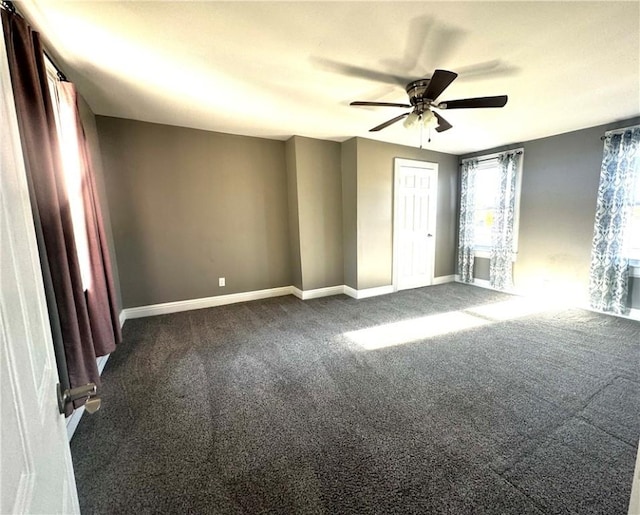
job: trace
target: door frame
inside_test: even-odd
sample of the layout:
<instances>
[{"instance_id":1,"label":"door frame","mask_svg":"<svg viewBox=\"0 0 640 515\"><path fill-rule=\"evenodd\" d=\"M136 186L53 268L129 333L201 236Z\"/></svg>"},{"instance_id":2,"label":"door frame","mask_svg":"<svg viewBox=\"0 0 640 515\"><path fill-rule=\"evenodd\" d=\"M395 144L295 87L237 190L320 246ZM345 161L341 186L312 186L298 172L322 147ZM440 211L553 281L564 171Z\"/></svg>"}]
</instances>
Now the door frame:
<instances>
[{"instance_id":1,"label":"door frame","mask_svg":"<svg viewBox=\"0 0 640 515\"><path fill-rule=\"evenodd\" d=\"M398 292L399 256L399 218L398 214L399 202L399 188L400 172L403 167L408 167L424 169L431 171L435 177L435 202L430 203L430 211L429 216L435 225L437 218L437 206L438 192L437 188L438 180L438 163L433 162L403 158L394 158L393 189L393 217L392 270L392 282L393 292ZM436 237L436 232L434 229L433 236L433 257L431 265L431 285L435 276L435 251L437 242Z\"/></svg>"}]
</instances>

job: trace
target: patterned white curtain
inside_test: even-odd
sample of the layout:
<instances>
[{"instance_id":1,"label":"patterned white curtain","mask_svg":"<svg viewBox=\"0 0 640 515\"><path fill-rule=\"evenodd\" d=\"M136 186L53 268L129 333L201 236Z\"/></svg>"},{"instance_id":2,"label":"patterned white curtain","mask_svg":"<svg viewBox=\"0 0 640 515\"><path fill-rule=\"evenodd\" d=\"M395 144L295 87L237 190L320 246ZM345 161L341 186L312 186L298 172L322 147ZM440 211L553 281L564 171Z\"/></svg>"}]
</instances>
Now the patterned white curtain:
<instances>
[{"instance_id":1,"label":"patterned white curtain","mask_svg":"<svg viewBox=\"0 0 640 515\"><path fill-rule=\"evenodd\" d=\"M476 173L478 166L478 160L475 159L463 161L461 179L461 198L459 232L458 255L458 269L461 281L470 284L473 280L474 250L474 226L475 204L475 187Z\"/></svg>"},{"instance_id":2,"label":"patterned white curtain","mask_svg":"<svg viewBox=\"0 0 640 515\"><path fill-rule=\"evenodd\" d=\"M605 136L604 149L596 211L590 271L589 293L591 306L596 309L624 315L628 310L626 304L628 293L628 260L624 253L625 234L633 205L634 181L638 175L640 135L640 126Z\"/></svg>"},{"instance_id":3,"label":"patterned white curtain","mask_svg":"<svg viewBox=\"0 0 640 515\"><path fill-rule=\"evenodd\" d=\"M507 152L498 157L500 172L500 181L499 200L496 208L494 222L492 229L492 245L490 253L490 286L500 290L509 289L513 284L512 275L514 228L516 193L516 182L518 163L520 156L519 152Z\"/></svg>"}]
</instances>

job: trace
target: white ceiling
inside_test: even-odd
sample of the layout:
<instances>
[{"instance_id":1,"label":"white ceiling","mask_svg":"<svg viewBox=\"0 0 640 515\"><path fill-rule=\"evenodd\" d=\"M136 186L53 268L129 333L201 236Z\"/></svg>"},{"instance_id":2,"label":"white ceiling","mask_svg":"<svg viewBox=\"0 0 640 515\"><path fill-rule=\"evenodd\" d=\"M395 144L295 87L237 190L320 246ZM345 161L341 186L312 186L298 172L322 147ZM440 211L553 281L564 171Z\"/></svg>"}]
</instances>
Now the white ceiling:
<instances>
[{"instance_id":1,"label":"white ceiling","mask_svg":"<svg viewBox=\"0 0 640 515\"><path fill-rule=\"evenodd\" d=\"M75 2L35 0L15 3L20 11L42 33L51 53L97 114L267 138L288 139L292 134L339 141L355 136L414 146L419 145L419 132L407 130L399 123L373 134L368 129L407 110L400 108L349 107L350 100L407 102L403 86L389 81L392 75L410 80L430 75L438 67L460 73L439 100L508 94L510 102L502 109L439 111L454 127L449 131L434 134L425 148L457 154L543 137L640 115L640 2L240 2Z\"/></svg>"}]
</instances>

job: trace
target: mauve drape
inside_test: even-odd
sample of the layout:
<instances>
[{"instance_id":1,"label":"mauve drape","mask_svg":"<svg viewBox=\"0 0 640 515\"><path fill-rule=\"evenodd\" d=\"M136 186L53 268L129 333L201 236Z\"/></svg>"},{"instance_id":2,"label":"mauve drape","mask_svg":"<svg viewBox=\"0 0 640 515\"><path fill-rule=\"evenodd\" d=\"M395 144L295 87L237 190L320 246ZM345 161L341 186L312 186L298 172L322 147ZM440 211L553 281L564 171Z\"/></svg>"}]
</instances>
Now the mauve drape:
<instances>
[{"instance_id":1,"label":"mauve drape","mask_svg":"<svg viewBox=\"0 0 640 515\"><path fill-rule=\"evenodd\" d=\"M85 131L81 121L77 90L71 82L57 82L57 89L62 107L72 109L75 121L75 127L78 140L79 157L82 173L82 191L91 273L91 283L86 292L86 299L92 333L95 356L107 355L115 349L115 345L121 341L120 326L110 259L105 231L99 205L92 162Z\"/></svg>"},{"instance_id":2,"label":"mauve drape","mask_svg":"<svg viewBox=\"0 0 640 515\"><path fill-rule=\"evenodd\" d=\"M0 10L25 161L34 207L34 215L40 217L35 223L43 228L38 243L44 249L57 308L70 387L75 387L92 382L100 384L96 361L97 356L111 352L120 340L120 328L117 320L108 260L104 258L106 247L99 214L93 201L94 221L87 224L95 231L89 238L94 247L98 240L100 245L91 251L91 258L101 256L101 260L92 260L92 272L102 265L103 285L107 283L106 304L103 293L88 292L85 297L75 245L71 215L64 181L62 164L52 104L48 89L43 50L39 35L19 16ZM89 181L88 195L93 196L93 184ZM82 145L84 159L87 163L86 145Z\"/></svg>"}]
</instances>

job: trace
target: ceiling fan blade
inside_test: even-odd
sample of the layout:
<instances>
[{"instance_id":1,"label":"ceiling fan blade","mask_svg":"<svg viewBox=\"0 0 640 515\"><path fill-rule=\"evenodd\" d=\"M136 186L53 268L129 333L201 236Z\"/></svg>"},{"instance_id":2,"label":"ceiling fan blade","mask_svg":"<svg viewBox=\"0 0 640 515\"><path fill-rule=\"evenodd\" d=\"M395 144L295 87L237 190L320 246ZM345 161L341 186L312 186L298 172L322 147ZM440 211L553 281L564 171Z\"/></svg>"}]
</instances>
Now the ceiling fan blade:
<instances>
[{"instance_id":1,"label":"ceiling fan blade","mask_svg":"<svg viewBox=\"0 0 640 515\"><path fill-rule=\"evenodd\" d=\"M379 102L357 101L355 101L350 103L351 106L380 106L387 107L385 106L394 107L402 107L409 108L413 106L406 104L397 103Z\"/></svg>"},{"instance_id":2,"label":"ceiling fan blade","mask_svg":"<svg viewBox=\"0 0 640 515\"><path fill-rule=\"evenodd\" d=\"M403 113L403 114L389 120L373 128L368 132L371 132L378 131L387 127L407 116L411 113Z\"/></svg>"},{"instance_id":3,"label":"ceiling fan blade","mask_svg":"<svg viewBox=\"0 0 640 515\"><path fill-rule=\"evenodd\" d=\"M438 120L439 124L436 128L436 132L442 132L452 128L452 125L446 120L444 118L434 111L432 111L437 120Z\"/></svg>"},{"instance_id":4,"label":"ceiling fan blade","mask_svg":"<svg viewBox=\"0 0 640 515\"><path fill-rule=\"evenodd\" d=\"M458 75L454 72L437 69L434 73L430 80L426 91L424 97L434 101L453 81Z\"/></svg>"},{"instance_id":5,"label":"ceiling fan blade","mask_svg":"<svg viewBox=\"0 0 640 515\"><path fill-rule=\"evenodd\" d=\"M504 77L511 76L518 73L520 71L518 67L509 64L499 59L495 59L493 60L487 61L461 67L457 67L458 79L460 80L473 79L471 80L488 79L494 77Z\"/></svg>"},{"instance_id":6,"label":"ceiling fan blade","mask_svg":"<svg viewBox=\"0 0 640 515\"><path fill-rule=\"evenodd\" d=\"M497 108L505 106L508 99L507 95L500 95L500 96L472 98L448 101L443 102L437 107L447 109L476 108Z\"/></svg>"},{"instance_id":7,"label":"ceiling fan blade","mask_svg":"<svg viewBox=\"0 0 640 515\"><path fill-rule=\"evenodd\" d=\"M353 77L396 85L405 86L411 79L392 74L364 68L328 59L317 57L311 57L312 62L319 67L329 71Z\"/></svg>"}]
</instances>

